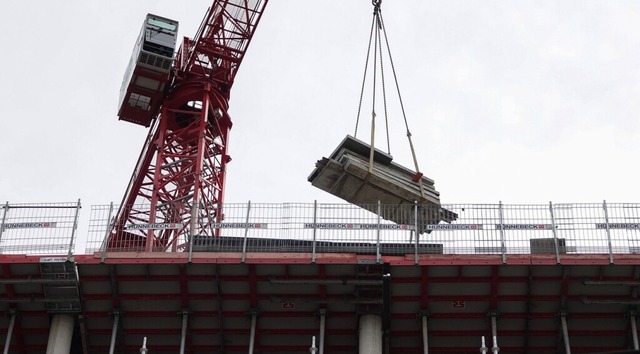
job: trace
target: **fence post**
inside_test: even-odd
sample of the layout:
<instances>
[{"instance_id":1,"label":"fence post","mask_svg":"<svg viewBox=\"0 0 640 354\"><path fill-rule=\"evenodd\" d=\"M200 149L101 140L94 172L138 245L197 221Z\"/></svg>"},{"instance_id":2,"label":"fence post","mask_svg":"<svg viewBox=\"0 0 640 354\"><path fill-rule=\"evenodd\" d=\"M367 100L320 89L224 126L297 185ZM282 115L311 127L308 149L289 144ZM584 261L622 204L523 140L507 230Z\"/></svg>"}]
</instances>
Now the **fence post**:
<instances>
[{"instance_id":1,"label":"fence post","mask_svg":"<svg viewBox=\"0 0 640 354\"><path fill-rule=\"evenodd\" d=\"M198 229L202 229L202 224L199 219L200 217L200 198L194 198L190 213L191 213L191 218L189 227L189 231L187 232L185 237L188 242L188 262L190 263L192 260L192 246ZM176 237L180 237L177 234Z\"/></svg>"},{"instance_id":2,"label":"fence post","mask_svg":"<svg viewBox=\"0 0 640 354\"><path fill-rule=\"evenodd\" d=\"M5 205L3 207L4 210L2 219L0 222L0 240L2 239L2 235L4 231L4 226L6 218L9 208L9 202L7 201Z\"/></svg>"},{"instance_id":3,"label":"fence post","mask_svg":"<svg viewBox=\"0 0 640 354\"><path fill-rule=\"evenodd\" d=\"M103 240L103 243L101 247L102 253L101 258L101 262L104 263L106 256L107 248L108 244L108 240L112 230L112 221L111 221L113 210L113 202L110 203L109 213L107 219L107 223L105 232L105 236Z\"/></svg>"},{"instance_id":4,"label":"fence post","mask_svg":"<svg viewBox=\"0 0 640 354\"><path fill-rule=\"evenodd\" d=\"M377 221L377 229L376 250L376 262L379 263L381 262L380 243L380 238L381 228L380 230L381 222L381 204L380 200L378 200L377 211L378 216Z\"/></svg>"},{"instance_id":5,"label":"fence post","mask_svg":"<svg viewBox=\"0 0 640 354\"><path fill-rule=\"evenodd\" d=\"M245 232L243 242L242 253L242 257L241 261L244 263L246 259L246 251L247 245L248 229L249 231L248 225L246 225L245 230ZM250 216L251 205L251 201L248 201L247 208L247 213L245 223L248 224Z\"/></svg>"},{"instance_id":6,"label":"fence post","mask_svg":"<svg viewBox=\"0 0 640 354\"><path fill-rule=\"evenodd\" d=\"M611 240L610 229L608 211L606 200L603 200L603 206L605 218L606 231L607 237L608 246L609 258L610 264L613 264L614 260L612 250L612 245Z\"/></svg>"},{"instance_id":7,"label":"fence post","mask_svg":"<svg viewBox=\"0 0 640 354\"><path fill-rule=\"evenodd\" d=\"M196 240L196 233L195 229L192 223L192 227L189 228L189 232L187 235L188 238L186 239L187 243L188 251L189 255L187 259L187 262L191 263L193 260L193 245ZM200 206L198 206L197 208L198 218L200 214ZM207 223L212 219L208 219L203 221L203 223ZM204 227L199 228L201 229L203 234L205 233ZM193 209L192 207L192 212L191 217L193 217Z\"/></svg>"},{"instance_id":8,"label":"fence post","mask_svg":"<svg viewBox=\"0 0 640 354\"><path fill-rule=\"evenodd\" d=\"M194 198L193 203L190 211L191 217L189 221L189 230L188 235L192 236L196 233L196 229L198 224L199 208L199 198L195 197Z\"/></svg>"},{"instance_id":9,"label":"fence post","mask_svg":"<svg viewBox=\"0 0 640 354\"><path fill-rule=\"evenodd\" d=\"M72 227L71 237L67 257L67 259L71 259L73 255L73 251L75 239L75 234L77 229L78 223L79 209L80 211L81 206L81 202L80 197L77 202L76 211L74 216L73 229Z\"/></svg>"},{"instance_id":10,"label":"fence post","mask_svg":"<svg viewBox=\"0 0 640 354\"><path fill-rule=\"evenodd\" d=\"M316 240L317 234L316 236L317 230L317 200L314 200L313 219L313 231L312 252L312 263L316 263Z\"/></svg>"},{"instance_id":11,"label":"fence post","mask_svg":"<svg viewBox=\"0 0 640 354\"><path fill-rule=\"evenodd\" d=\"M415 246L414 263L417 264L419 263L419 257L418 253L419 243L418 216L418 206L417 201L414 201L414 224L415 242Z\"/></svg>"},{"instance_id":12,"label":"fence post","mask_svg":"<svg viewBox=\"0 0 640 354\"><path fill-rule=\"evenodd\" d=\"M506 250L505 243L504 224L503 209L503 205L501 201L499 201L499 216L500 228L501 248L502 258L503 264L506 264Z\"/></svg>"},{"instance_id":13,"label":"fence post","mask_svg":"<svg viewBox=\"0 0 640 354\"><path fill-rule=\"evenodd\" d=\"M552 229L554 240L554 245L556 257L557 264L560 264L560 256L558 240L557 235L555 219L553 209L552 203L550 200L549 204L549 208L551 219L552 225ZM566 248L566 243L565 246Z\"/></svg>"}]
</instances>

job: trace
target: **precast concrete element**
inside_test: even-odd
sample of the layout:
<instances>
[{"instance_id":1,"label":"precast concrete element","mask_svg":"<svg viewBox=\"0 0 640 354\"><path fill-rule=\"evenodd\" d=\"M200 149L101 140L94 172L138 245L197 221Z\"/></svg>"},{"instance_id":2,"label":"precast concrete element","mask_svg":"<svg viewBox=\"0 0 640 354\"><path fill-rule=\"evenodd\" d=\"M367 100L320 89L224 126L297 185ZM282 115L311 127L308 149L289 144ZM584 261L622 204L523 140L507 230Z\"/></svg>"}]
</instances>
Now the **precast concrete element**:
<instances>
[{"instance_id":1,"label":"precast concrete element","mask_svg":"<svg viewBox=\"0 0 640 354\"><path fill-rule=\"evenodd\" d=\"M378 315L367 314L360 316L359 322L359 354L382 354L382 318Z\"/></svg>"},{"instance_id":2,"label":"precast concrete element","mask_svg":"<svg viewBox=\"0 0 640 354\"><path fill-rule=\"evenodd\" d=\"M51 323L47 348L46 354L69 354L73 337L74 325L74 316L69 314L57 314L52 317Z\"/></svg>"}]
</instances>

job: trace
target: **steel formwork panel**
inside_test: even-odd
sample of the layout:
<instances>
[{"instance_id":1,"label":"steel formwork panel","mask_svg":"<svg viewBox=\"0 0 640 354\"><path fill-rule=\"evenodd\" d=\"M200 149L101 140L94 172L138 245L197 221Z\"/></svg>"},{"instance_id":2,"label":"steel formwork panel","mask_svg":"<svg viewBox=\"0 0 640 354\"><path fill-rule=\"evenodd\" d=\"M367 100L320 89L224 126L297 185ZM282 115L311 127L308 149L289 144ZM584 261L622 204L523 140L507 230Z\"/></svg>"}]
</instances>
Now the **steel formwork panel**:
<instances>
[{"instance_id":1,"label":"steel formwork panel","mask_svg":"<svg viewBox=\"0 0 640 354\"><path fill-rule=\"evenodd\" d=\"M357 351L358 301L367 300L354 296L360 286L346 281L369 280L376 275L364 274L358 256L332 258L335 263L313 264L293 259L274 264L277 254L248 259L247 263L215 255L161 264L152 262L140 264L140 259L131 254L127 257L109 258L102 264L91 256L76 257L81 286L84 323L90 352L108 352L114 310L122 312L116 352L137 353L144 335L149 338L148 346L153 353L174 353L178 351L184 309L189 312L187 353L207 353L219 351L222 343L228 353L246 353L250 331L250 312L257 312L256 349L263 353L305 352L309 346L311 336L319 334L319 309L326 309L326 351L332 353L352 353ZM573 353L628 349L632 345L628 314L636 308L635 286L619 283L638 281L639 255L625 258L623 264L594 265L589 258L580 258L582 265L531 265L534 256L529 258L529 265L491 265L473 257L456 259L459 264L403 264L402 257L384 257L383 262L389 263L391 300L389 319L389 343L392 353L421 353L421 314L428 314L430 352L441 353L476 352L480 345L480 336L491 336L491 313L496 312L499 343L502 352L519 353L562 353L560 313L566 312ZM41 353L46 346L49 322L45 303L11 302L27 295L43 296L37 284L15 284L0 285L0 311L18 309L21 341L14 337L11 353ZM37 263L4 259L5 278L36 278L40 275ZM623 303L592 304L584 302L585 297L594 301L618 301ZM1 319L0 330L7 331L8 320ZM585 285L585 280L604 283L600 285ZM332 261L331 255L323 255L324 261Z\"/></svg>"}]
</instances>

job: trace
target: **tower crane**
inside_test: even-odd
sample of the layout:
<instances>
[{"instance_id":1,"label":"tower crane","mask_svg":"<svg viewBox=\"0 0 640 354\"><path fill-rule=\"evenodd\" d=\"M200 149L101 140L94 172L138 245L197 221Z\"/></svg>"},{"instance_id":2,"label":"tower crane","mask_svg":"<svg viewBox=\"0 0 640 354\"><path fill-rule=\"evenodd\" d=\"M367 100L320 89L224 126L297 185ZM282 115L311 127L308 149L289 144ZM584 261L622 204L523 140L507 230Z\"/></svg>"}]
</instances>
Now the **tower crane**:
<instances>
[{"instance_id":1,"label":"tower crane","mask_svg":"<svg viewBox=\"0 0 640 354\"><path fill-rule=\"evenodd\" d=\"M106 246L108 250L135 249L147 251L176 251L182 249L192 235L215 235L216 230L212 225L222 222L226 166L229 161L228 146L232 120L228 113L230 93L235 77L269 0L214 0L193 39L185 37L174 58L178 22L152 14L147 15L123 81L118 116L121 120L148 127L149 131L121 204L114 218Z\"/></svg>"}]
</instances>

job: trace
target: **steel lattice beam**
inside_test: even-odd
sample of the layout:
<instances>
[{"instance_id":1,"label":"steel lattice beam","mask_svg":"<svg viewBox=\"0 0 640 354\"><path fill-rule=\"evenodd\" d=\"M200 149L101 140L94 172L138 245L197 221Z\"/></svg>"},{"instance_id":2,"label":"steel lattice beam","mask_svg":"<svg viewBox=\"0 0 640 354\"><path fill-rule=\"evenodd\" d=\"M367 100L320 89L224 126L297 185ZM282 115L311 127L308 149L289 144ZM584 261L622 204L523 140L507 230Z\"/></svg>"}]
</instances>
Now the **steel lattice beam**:
<instances>
[{"instance_id":1,"label":"steel lattice beam","mask_svg":"<svg viewBox=\"0 0 640 354\"><path fill-rule=\"evenodd\" d=\"M228 101L235 76L268 0L218 0L213 3L194 39L186 39L179 50L167 95L163 100L159 114L153 123L118 213L107 246L110 251L127 250L171 252L184 252L187 243L194 237L217 236L218 231L212 225L223 220L221 208L224 201L226 166L230 159L228 152L228 139L232 124L228 111Z\"/></svg>"}]
</instances>

